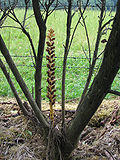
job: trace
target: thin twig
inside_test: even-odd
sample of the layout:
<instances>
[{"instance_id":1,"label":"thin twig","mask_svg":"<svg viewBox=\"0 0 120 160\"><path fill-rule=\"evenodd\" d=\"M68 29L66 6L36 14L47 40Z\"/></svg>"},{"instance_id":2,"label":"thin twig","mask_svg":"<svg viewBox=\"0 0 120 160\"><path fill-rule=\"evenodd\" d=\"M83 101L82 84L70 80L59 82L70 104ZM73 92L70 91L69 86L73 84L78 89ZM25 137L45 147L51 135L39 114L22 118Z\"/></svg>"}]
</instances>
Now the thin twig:
<instances>
[{"instance_id":1,"label":"thin twig","mask_svg":"<svg viewBox=\"0 0 120 160\"><path fill-rule=\"evenodd\" d=\"M91 51L90 42L89 38L88 31L86 24L85 19L83 16L81 8L79 8L80 13L82 18L85 31L88 45L89 59L89 68L91 65Z\"/></svg>"},{"instance_id":2,"label":"thin twig","mask_svg":"<svg viewBox=\"0 0 120 160\"><path fill-rule=\"evenodd\" d=\"M68 51L68 53L70 49L74 38L75 33L80 22L82 17L80 16L74 28L71 38L69 45ZM87 0L86 4L82 13L83 15L88 5L89 0Z\"/></svg>"},{"instance_id":3,"label":"thin twig","mask_svg":"<svg viewBox=\"0 0 120 160\"><path fill-rule=\"evenodd\" d=\"M9 28L18 29L23 30L19 27L13 26L4 26L0 27L1 28Z\"/></svg>"},{"instance_id":4,"label":"thin twig","mask_svg":"<svg viewBox=\"0 0 120 160\"><path fill-rule=\"evenodd\" d=\"M27 7L25 7L25 12L23 22L23 26L24 28L25 24L27 13Z\"/></svg>"},{"instance_id":5,"label":"thin twig","mask_svg":"<svg viewBox=\"0 0 120 160\"><path fill-rule=\"evenodd\" d=\"M119 96L120 96L120 92L118 91L112 90L108 90L108 94L109 93Z\"/></svg>"},{"instance_id":6,"label":"thin twig","mask_svg":"<svg viewBox=\"0 0 120 160\"><path fill-rule=\"evenodd\" d=\"M30 54L32 61L34 68L36 68L36 66L34 62L33 57L31 52L31 48L30 50Z\"/></svg>"},{"instance_id":7,"label":"thin twig","mask_svg":"<svg viewBox=\"0 0 120 160\"><path fill-rule=\"evenodd\" d=\"M50 8L55 0L51 0L53 1L49 1L48 5L46 2L46 6L45 9L46 13L44 21L46 22L47 18L55 11L58 5L58 0L56 1L56 5L55 6L51 11Z\"/></svg>"},{"instance_id":8,"label":"thin twig","mask_svg":"<svg viewBox=\"0 0 120 160\"><path fill-rule=\"evenodd\" d=\"M114 19L113 17L112 19L111 19L104 24L101 28L102 31L106 26L107 25L111 23Z\"/></svg>"},{"instance_id":9,"label":"thin twig","mask_svg":"<svg viewBox=\"0 0 120 160\"><path fill-rule=\"evenodd\" d=\"M86 94L91 80L93 73L97 58L98 50L100 42L101 36L102 36L102 32L101 27L102 29L102 23L103 23L105 16L104 18L105 7L105 3L103 0L102 3L100 1L100 5L102 6L99 6L101 10L100 16L99 19L99 24L97 37L95 45L95 48L92 60L92 63L90 67L89 72L85 86L83 92L78 106L81 104Z\"/></svg>"},{"instance_id":10,"label":"thin twig","mask_svg":"<svg viewBox=\"0 0 120 160\"><path fill-rule=\"evenodd\" d=\"M33 16L35 15L33 14L32 14L26 18L25 17L25 21L32 17ZM23 23L23 22L24 21L20 22Z\"/></svg>"},{"instance_id":11,"label":"thin twig","mask_svg":"<svg viewBox=\"0 0 120 160\"><path fill-rule=\"evenodd\" d=\"M90 61L85 51L83 45L82 48L86 58L90 64Z\"/></svg>"},{"instance_id":12,"label":"thin twig","mask_svg":"<svg viewBox=\"0 0 120 160\"><path fill-rule=\"evenodd\" d=\"M17 22L20 26L22 31L23 31L24 34L27 36L28 39L29 39L30 44L32 48L33 54L36 62L36 53L35 50L31 36L30 36L29 32L26 31L25 27L24 27L25 22L23 21L23 26L22 24L16 16L15 12L14 11L13 9L12 12L10 12L12 14L12 16L9 15L10 18L12 18L14 21ZM12 17L12 16L14 16ZM14 27L15 28L15 27Z\"/></svg>"}]
</instances>

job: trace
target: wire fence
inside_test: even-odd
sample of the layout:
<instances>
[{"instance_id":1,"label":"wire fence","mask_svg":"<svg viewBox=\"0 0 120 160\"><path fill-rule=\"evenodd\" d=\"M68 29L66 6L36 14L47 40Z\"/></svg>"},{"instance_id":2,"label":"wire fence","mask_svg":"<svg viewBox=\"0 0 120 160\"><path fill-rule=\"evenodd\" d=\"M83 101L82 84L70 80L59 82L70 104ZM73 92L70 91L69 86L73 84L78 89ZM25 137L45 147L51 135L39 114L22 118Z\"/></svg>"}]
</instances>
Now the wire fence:
<instances>
[{"instance_id":1,"label":"wire fence","mask_svg":"<svg viewBox=\"0 0 120 160\"><path fill-rule=\"evenodd\" d=\"M31 64L27 65L28 64L18 64L15 66L21 66L26 67L24 66L29 67L36 67L32 64L31 59L32 61L32 58L35 56L30 57L32 56L21 56L13 55L10 57L14 58L18 58L16 59L20 58L22 60L20 60L22 63L25 59L26 58L30 58L31 60L28 62L31 62ZM76 60L89 62L87 58L85 57L75 57L71 56L70 58L68 55L67 59L71 59ZM74 68L72 69L77 68L81 69L80 68L88 69L89 71L89 65L85 66L74 66L74 67L69 65L69 66L66 67L69 68ZM63 58L65 57L55 57L55 59L59 59L63 61ZM54 66L57 68L62 68L62 66ZM103 59L102 58L98 58L99 61ZM43 55L43 59L46 59L45 55L44 57ZM98 69L100 67L95 67L95 69ZM0 55L0 57L3 57L3 55ZM46 67L46 65L41 66L44 67Z\"/></svg>"},{"instance_id":2,"label":"wire fence","mask_svg":"<svg viewBox=\"0 0 120 160\"><path fill-rule=\"evenodd\" d=\"M80 52L74 55L74 56L70 54L68 57L67 63L66 74L66 100L69 100L77 98L81 96L84 87L89 70L89 62L86 56L82 50L76 52ZM13 40L12 42L12 33L14 35L13 31L10 36L10 33L7 38L7 46L11 53L11 56L13 59L20 72L32 94L34 97L34 78L35 70L33 62L34 57L30 55L30 53L29 49L27 49L27 53L23 52L23 53L19 51L20 49L19 45L13 46L12 46ZM62 71L63 65L63 56L59 56L58 53L55 58L56 62L56 76L57 100L60 100L61 98ZM13 94L12 93L3 74L1 70L0 71L0 95L6 96L10 96ZM46 81L47 77L46 56L43 56L43 60L42 81L42 100L46 99L46 95L47 91L46 88L47 84ZM18 85L17 84L10 70L3 57L1 53L0 52L0 57L4 62L5 63L12 78L18 90L22 97L24 97L22 92ZM93 77L96 75L101 63L102 59L102 57L101 57L97 59L97 61L94 72ZM115 83L115 87L113 88L119 88L119 75L118 73L117 83ZM16 53L16 49L19 52L19 53ZM5 31L3 34L7 35L6 34ZM16 38L19 35L15 35ZM94 9L94 6L91 7ZM17 43L21 43L19 42L14 42ZM20 32L20 36L22 36L21 34ZM11 46L14 47L12 49ZM64 50L64 46L62 49ZM21 44L24 45L24 43Z\"/></svg>"},{"instance_id":3,"label":"wire fence","mask_svg":"<svg viewBox=\"0 0 120 160\"><path fill-rule=\"evenodd\" d=\"M89 69L89 65L88 61L86 57L75 57L71 56L73 57L68 57L68 61L66 71L66 100L69 100L74 99L80 97L80 95L82 92ZM33 90L35 81L34 80L35 69L33 64L32 61L31 56L21 56L13 55L12 58L14 61L20 73L24 79L27 85L31 92L33 96L34 95ZM57 100L59 100L61 99L62 71L63 57L55 57L56 65L56 80L57 96ZM46 59L47 58L43 57L42 76L42 96L43 100L47 98L46 97L47 89L46 91L47 85L46 81L47 79L47 70ZM0 95L2 95L11 96L12 94L10 89L5 78L4 77L1 70L0 71L0 80L1 78L0 87ZM15 83L16 83L15 79L13 77L12 73L4 60L2 55L0 55L0 56L6 65L10 74L14 82ZM98 64L95 68L95 71L96 73L99 68ZM17 87L17 88L23 97L24 97L19 87ZM102 59L99 59L99 65Z\"/></svg>"}]
</instances>

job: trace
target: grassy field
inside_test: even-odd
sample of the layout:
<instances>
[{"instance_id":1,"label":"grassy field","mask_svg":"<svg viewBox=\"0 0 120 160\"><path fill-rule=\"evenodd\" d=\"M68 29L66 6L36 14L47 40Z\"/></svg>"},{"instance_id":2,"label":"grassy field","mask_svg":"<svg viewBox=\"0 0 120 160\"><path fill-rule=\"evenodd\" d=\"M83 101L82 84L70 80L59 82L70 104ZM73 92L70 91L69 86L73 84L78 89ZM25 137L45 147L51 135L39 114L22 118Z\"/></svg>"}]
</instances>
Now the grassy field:
<instances>
[{"instance_id":1,"label":"grassy field","mask_svg":"<svg viewBox=\"0 0 120 160\"><path fill-rule=\"evenodd\" d=\"M66 99L72 99L80 97L85 83L88 72L89 65L87 60L84 55L82 47L83 47L87 55L88 51L87 42L85 35L84 27L80 24L79 25L75 35L68 58L67 64L66 87ZM5 41L8 48L22 76L31 92L32 92L32 87L34 87L34 68L30 66L32 66L32 62L31 57L26 57L30 55L30 46L28 40L25 36L20 30L11 28L3 28L0 32ZM56 38L55 42L56 48L56 76L57 100L60 100L61 96L61 86L62 68L64 48L63 46L65 42L66 28L66 15L65 11L61 10L62 11L55 11L49 18L47 24L47 31L51 26L55 30ZM99 21L98 22L99 11L94 11L90 10L86 12L87 17L86 18L86 22L88 29L91 45L91 53L93 53L96 39L98 25ZM34 17L33 17L25 22L28 24L28 30L33 40L36 49L37 51L38 35L38 29ZM0 71L0 96L13 96L6 80L1 70ZM47 82L46 84L47 75L46 60L44 57L43 61L43 65L42 86L42 98L46 100L46 88ZM112 88L119 91L120 83L119 74L116 78L113 84ZM73 19L71 31L72 32L80 15L77 12ZM24 9L16 10L16 14L22 22L23 16ZM5 25L19 26L10 19L7 19ZM17 84L14 78L13 78L13 82L14 81L18 91L24 99L24 96L21 90ZM105 44L101 43L99 49L99 54L104 48ZM109 35L109 32L102 37L107 39ZM105 14L107 15L106 19L107 21L110 17L108 16L109 12ZM32 10L29 10L28 16L32 14ZM13 77L10 69L8 68L10 75ZM100 63L99 59L96 67L98 67ZM44 56L47 54L45 50ZM95 70L94 75L95 75L97 70ZM25 57L19 57L23 55ZM1 52L0 55L1 57Z\"/></svg>"}]
</instances>

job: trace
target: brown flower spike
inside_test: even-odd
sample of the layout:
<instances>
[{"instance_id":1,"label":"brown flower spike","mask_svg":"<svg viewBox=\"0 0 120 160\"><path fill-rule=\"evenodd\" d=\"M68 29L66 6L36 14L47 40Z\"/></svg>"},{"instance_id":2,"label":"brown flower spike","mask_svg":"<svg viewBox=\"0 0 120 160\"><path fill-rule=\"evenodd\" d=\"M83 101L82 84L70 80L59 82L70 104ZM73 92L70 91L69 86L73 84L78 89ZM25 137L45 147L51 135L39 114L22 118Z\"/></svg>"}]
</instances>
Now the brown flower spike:
<instances>
[{"instance_id":1,"label":"brown flower spike","mask_svg":"<svg viewBox=\"0 0 120 160\"><path fill-rule=\"evenodd\" d=\"M55 91L56 93L55 84L55 49L54 42L55 38L54 38L55 36L54 31L51 27L47 36L48 40L46 43L47 45L47 47L46 51L48 52L48 56L47 54L46 58L48 61L47 65L48 69L47 74L48 74L47 83L48 81L47 92L47 96L49 100L50 108L50 118L53 123L54 119L54 112L53 107L55 103L55 99L56 101L55 96L56 98Z\"/></svg>"}]
</instances>

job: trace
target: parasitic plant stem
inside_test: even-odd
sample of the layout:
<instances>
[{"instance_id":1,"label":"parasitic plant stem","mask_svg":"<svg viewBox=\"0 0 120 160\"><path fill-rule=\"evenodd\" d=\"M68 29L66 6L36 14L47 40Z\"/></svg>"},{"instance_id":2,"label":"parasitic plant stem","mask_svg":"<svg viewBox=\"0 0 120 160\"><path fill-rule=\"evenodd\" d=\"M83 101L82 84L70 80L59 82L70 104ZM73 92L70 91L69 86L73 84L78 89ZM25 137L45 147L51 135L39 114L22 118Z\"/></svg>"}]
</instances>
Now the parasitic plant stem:
<instances>
[{"instance_id":1,"label":"parasitic plant stem","mask_svg":"<svg viewBox=\"0 0 120 160\"><path fill-rule=\"evenodd\" d=\"M47 83L48 81L47 92L47 96L49 100L50 110L50 118L53 124L54 120L54 111L53 107L55 104L56 97L55 92L56 92L55 85L55 80L56 82L55 77L55 48L54 44L55 36L54 31L51 27L50 29L47 36L48 40L46 43L47 44L47 48L46 51L48 52L48 56L47 54L46 58L48 62L47 65L48 69L47 74L48 74Z\"/></svg>"}]
</instances>

